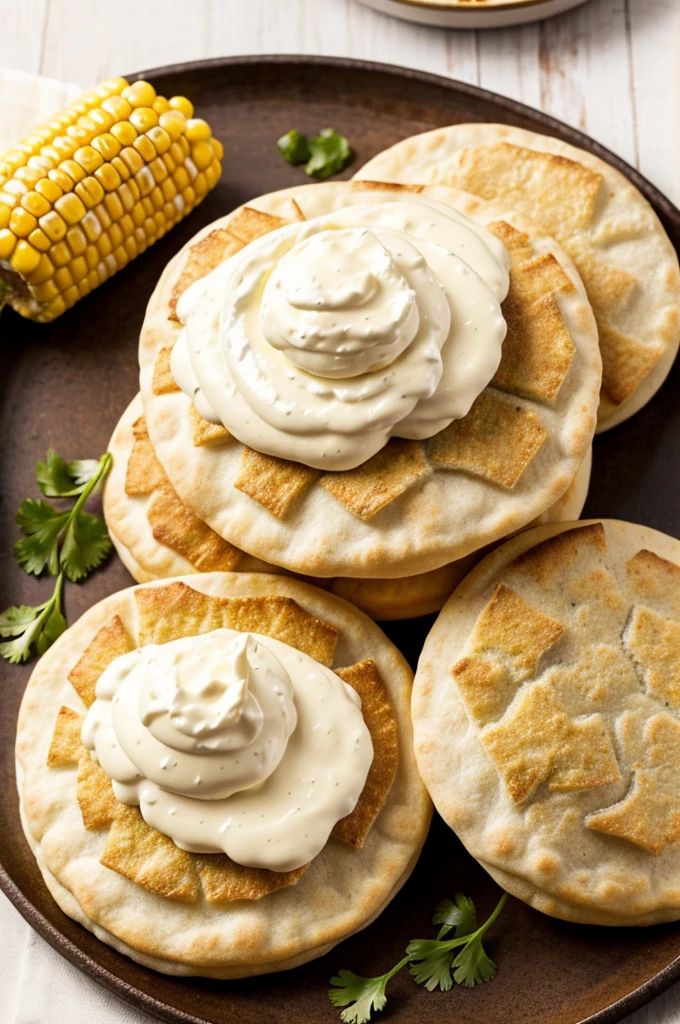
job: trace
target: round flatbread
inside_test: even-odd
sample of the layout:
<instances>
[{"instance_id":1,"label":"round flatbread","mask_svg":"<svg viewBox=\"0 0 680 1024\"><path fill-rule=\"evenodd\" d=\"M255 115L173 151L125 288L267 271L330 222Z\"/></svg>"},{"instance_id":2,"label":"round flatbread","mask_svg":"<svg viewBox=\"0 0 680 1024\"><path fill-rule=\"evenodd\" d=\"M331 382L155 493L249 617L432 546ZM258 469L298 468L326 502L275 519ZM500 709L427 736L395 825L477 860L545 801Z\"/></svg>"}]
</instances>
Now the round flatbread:
<instances>
[{"instance_id":1,"label":"round flatbread","mask_svg":"<svg viewBox=\"0 0 680 1024\"><path fill-rule=\"evenodd\" d=\"M417 762L436 806L469 850L504 888L544 913L576 922L611 925L647 925L680 918L680 688L680 542L648 528L616 521L591 521L576 525L548 525L527 531L494 551L456 588L424 645L415 680L412 707Z\"/></svg>"},{"instance_id":2,"label":"round flatbread","mask_svg":"<svg viewBox=\"0 0 680 1024\"><path fill-rule=\"evenodd\" d=\"M180 500L219 535L245 551L299 573L315 576L398 577L435 569L523 527L562 496L586 455L595 426L601 367L595 324L580 278L561 249L539 229L504 208L449 189L369 185L341 182L306 186L264 196L204 229L170 262L151 299L140 338L140 385L149 435L160 462ZM445 203L490 228L509 248L512 284L504 308L509 327L498 372L467 415L425 442L392 439L378 454L353 471L325 473L245 448L223 429L200 419L189 398L178 389L170 368L170 356L180 330L173 313L181 291L250 240L296 218L310 219L358 203L413 202L414 193Z\"/></svg>"},{"instance_id":3,"label":"round flatbread","mask_svg":"<svg viewBox=\"0 0 680 1024\"><path fill-rule=\"evenodd\" d=\"M677 255L659 219L643 195L624 175L596 156L557 139L507 125L478 123L453 125L408 138L373 158L355 177L379 181L450 185L506 205L540 222L572 258L582 278L597 320L603 361L603 375L598 431L609 429L628 418L645 405L663 383L677 354L680 337L680 273Z\"/></svg>"},{"instance_id":4,"label":"round flatbread","mask_svg":"<svg viewBox=\"0 0 680 1024\"><path fill-rule=\"evenodd\" d=\"M427 832L432 808L415 766L409 710L412 674L400 653L370 619L340 599L292 579L261 574L213 573L133 588L112 595L89 610L41 659L31 678L20 711L17 740L18 780L24 828L48 887L63 910L108 943L143 964L165 973L234 978L293 967L320 955L376 917L410 874ZM116 801L108 777L81 745L80 730L85 709L93 703L96 680L112 659L138 646L204 633L223 626L276 637L337 671L361 696L362 712L373 741L374 756L367 783L354 811L337 825L322 852L307 867L284 873L241 867L222 854L189 854L146 824L137 810Z\"/></svg>"},{"instance_id":5,"label":"round flatbread","mask_svg":"<svg viewBox=\"0 0 680 1024\"><path fill-rule=\"evenodd\" d=\"M157 459L146 430L141 399L137 395L117 424L108 447L113 457L113 465L105 483L103 505L106 522L115 547L126 568L138 583L196 572L221 570L286 572L278 567L256 560L225 542L184 505L174 491ZM372 617L383 621L413 617L438 611L456 586L485 552L476 552L464 558L429 572L393 579L367 579L337 578L309 580L349 600ZM590 450L566 492L536 522L568 521L578 519L586 500L590 477L592 454Z\"/></svg>"}]
</instances>

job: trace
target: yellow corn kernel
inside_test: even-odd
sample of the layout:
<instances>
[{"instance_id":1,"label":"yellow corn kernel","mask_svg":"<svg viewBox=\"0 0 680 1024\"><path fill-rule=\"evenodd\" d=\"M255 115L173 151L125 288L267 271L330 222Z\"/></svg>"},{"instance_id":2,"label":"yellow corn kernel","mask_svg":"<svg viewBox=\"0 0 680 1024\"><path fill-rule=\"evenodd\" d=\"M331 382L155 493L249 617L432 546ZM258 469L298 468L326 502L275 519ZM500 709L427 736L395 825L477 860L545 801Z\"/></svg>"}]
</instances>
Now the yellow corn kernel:
<instances>
[{"instance_id":1,"label":"yellow corn kernel","mask_svg":"<svg viewBox=\"0 0 680 1024\"><path fill-rule=\"evenodd\" d=\"M151 107L156 97L156 93L151 84L142 80L129 86L123 90L122 95L134 108L145 107Z\"/></svg>"},{"instance_id":2,"label":"yellow corn kernel","mask_svg":"<svg viewBox=\"0 0 680 1024\"><path fill-rule=\"evenodd\" d=\"M120 154L120 159L122 159L129 168L132 174L136 174L144 165L144 159L136 149L132 147L125 147Z\"/></svg>"},{"instance_id":3,"label":"yellow corn kernel","mask_svg":"<svg viewBox=\"0 0 680 1024\"><path fill-rule=\"evenodd\" d=\"M164 200L169 202L173 200L177 193L177 189L173 180L169 176L161 183L161 190Z\"/></svg>"},{"instance_id":4,"label":"yellow corn kernel","mask_svg":"<svg viewBox=\"0 0 680 1024\"><path fill-rule=\"evenodd\" d=\"M152 142L147 136L139 136L133 144L134 148L142 158L143 164L147 164L153 160L154 160L157 154Z\"/></svg>"},{"instance_id":5,"label":"yellow corn kernel","mask_svg":"<svg viewBox=\"0 0 680 1024\"><path fill-rule=\"evenodd\" d=\"M200 171L193 183L194 190L199 201L205 196L208 190L208 186L206 177L204 173Z\"/></svg>"},{"instance_id":6,"label":"yellow corn kernel","mask_svg":"<svg viewBox=\"0 0 680 1024\"><path fill-rule=\"evenodd\" d=\"M51 241L40 228L37 228L27 237L30 244L41 252L48 252L53 243Z\"/></svg>"},{"instance_id":7,"label":"yellow corn kernel","mask_svg":"<svg viewBox=\"0 0 680 1024\"><path fill-rule=\"evenodd\" d=\"M145 211L146 217L152 216L154 212L154 206L149 195L141 199L142 206Z\"/></svg>"},{"instance_id":8,"label":"yellow corn kernel","mask_svg":"<svg viewBox=\"0 0 680 1024\"><path fill-rule=\"evenodd\" d=\"M29 244L26 240L20 239L17 243L10 259L10 264L17 274L23 276L27 275L37 268L41 258L41 254Z\"/></svg>"},{"instance_id":9,"label":"yellow corn kernel","mask_svg":"<svg viewBox=\"0 0 680 1024\"><path fill-rule=\"evenodd\" d=\"M66 241L70 250L74 256L79 256L83 254L87 247L87 237L80 226L75 226L68 229L66 236Z\"/></svg>"},{"instance_id":10,"label":"yellow corn kernel","mask_svg":"<svg viewBox=\"0 0 680 1024\"><path fill-rule=\"evenodd\" d=\"M115 248L112 254L116 262L117 269L121 269L129 263L129 258L123 246L121 245Z\"/></svg>"},{"instance_id":11,"label":"yellow corn kernel","mask_svg":"<svg viewBox=\"0 0 680 1024\"><path fill-rule=\"evenodd\" d=\"M181 96L176 96L169 99L169 104L172 110L180 111L187 119L193 118L194 108L190 101L186 98Z\"/></svg>"},{"instance_id":12,"label":"yellow corn kernel","mask_svg":"<svg viewBox=\"0 0 680 1024\"><path fill-rule=\"evenodd\" d=\"M14 178L6 183L4 187L5 192L19 197L27 193L30 189L22 182Z\"/></svg>"},{"instance_id":13,"label":"yellow corn kernel","mask_svg":"<svg viewBox=\"0 0 680 1024\"><path fill-rule=\"evenodd\" d=\"M148 196L151 201L155 210L160 210L163 208L165 201L160 187L156 186Z\"/></svg>"},{"instance_id":14,"label":"yellow corn kernel","mask_svg":"<svg viewBox=\"0 0 680 1024\"><path fill-rule=\"evenodd\" d=\"M120 143L113 134L105 132L92 140L92 147L102 156L105 161L110 161L119 154L122 147Z\"/></svg>"},{"instance_id":15,"label":"yellow corn kernel","mask_svg":"<svg viewBox=\"0 0 680 1024\"><path fill-rule=\"evenodd\" d=\"M160 184L168 175L167 169L161 158L159 156L149 164L149 168L157 184Z\"/></svg>"},{"instance_id":16,"label":"yellow corn kernel","mask_svg":"<svg viewBox=\"0 0 680 1024\"><path fill-rule=\"evenodd\" d=\"M179 110L170 110L160 115L159 122L160 126L170 137L173 142L180 138L186 129L187 119Z\"/></svg>"},{"instance_id":17,"label":"yellow corn kernel","mask_svg":"<svg viewBox=\"0 0 680 1024\"><path fill-rule=\"evenodd\" d=\"M111 242L107 233L102 233L97 243L97 246L101 259L105 259L107 255L111 254L112 248Z\"/></svg>"},{"instance_id":18,"label":"yellow corn kernel","mask_svg":"<svg viewBox=\"0 0 680 1024\"><path fill-rule=\"evenodd\" d=\"M111 115L115 122L119 122L128 121L133 108L127 100L121 96L113 96L102 102L102 109Z\"/></svg>"},{"instance_id":19,"label":"yellow corn kernel","mask_svg":"<svg viewBox=\"0 0 680 1024\"><path fill-rule=\"evenodd\" d=\"M49 171L48 177L36 185L36 190L41 191L40 187L46 179L48 181L60 190L60 194L71 191L76 183L68 176L62 167ZM49 199L48 195L45 197Z\"/></svg>"},{"instance_id":20,"label":"yellow corn kernel","mask_svg":"<svg viewBox=\"0 0 680 1024\"><path fill-rule=\"evenodd\" d=\"M138 135L137 131L129 121L122 121L113 125L110 134L123 146L131 146Z\"/></svg>"},{"instance_id":21,"label":"yellow corn kernel","mask_svg":"<svg viewBox=\"0 0 680 1024\"><path fill-rule=\"evenodd\" d=\"M61 216L54 209L39 219L39 224L44 233L54 242L60 241L66 235L67 226Z\"/></svg>"},{"instance_id":22,"label":"yellow corn kernel","mask_svg":"<svg viewBox=\"0 0 680 1024\"><path fill-rule=\"evenodd\" d=\"M30 233L37 228L38 224L37 218L22 207L18 206L11 212L9 228L20 238L27 238Z\"/></svg>"},{"instance_id":23,"label":"yellow corn kernel","mask_svg":"<svg viewBox=\"0 0 680 1024\"><path fill-rule=\"evenodd\" d=\"M95 245L91 244L85 249L84 256L89 272L93 271L96 267L99 261L99 254Z\"/></svg>"},{"instance_id":24,"label":"yellow corn kernel","mask_svg":"<svg viewBox=\"0 0 680 1024\"><path fill-rule=\"evenodd\" d=\"M70 308L77 302L80 297L80 293L75 285L73 285L63 293L63 298L67 309Z\"/></svg>"},{"instance_id":25,"label":"yellow corn kernel","mask_svg":"<svg viewBox=\"0 0 680 1024\"><path fill-rule=\"evenodd\" d=\"M139 201L141 194L137 183L134 178L130 178L127 183L128 186L133 197L134 202Z\"/></svg>"},{"instance_id":26,"label":"yellow corn kernel","mask_svg":"<svg viewBox=\"0 0 680 1024\"><path fill-rule=\"evenodd\" d=\"M88 279L84 278L77 283L78 292L80 298L85 298L89 294L92 289Z\"/></svg>"},{"instance_id":27,"label":"yellow corn kernel","mask_svg":"<svg viewBox=\"0 0 680 1024\"><path fill-rule=\"evenodd\" d=\"M129 212L134 205L135 200L128 182L123 182L118 191L117 195L125 211Z\"/></svg>"},{"instance_id":28,"label":"yellow corn kernel","mask_svg":"<svg viewBox=\"0 0 680 1024\"><path fill-rule=\"evenodd\" d=\"M123 233L119 224L113 223L108 231L108 236L112 246L114 249L121 245L123 241Z\"/></svg>"},{"instance_id":29,"label":"yellow corn kernel","mask_svg":"<svg viewBox=\"0 0 680 1024\"><path fill-rule=\"evenodd\" d=\"M76 150L74 155L74 159L80 167L89 175L93 174L104 162L104 157L93 147L88 145Z\"/></svg>"},{"instance_id":30,"label":"yellow corn kernel","mask_svg":"<svg viewBox=\"0 0 680 1024\"><path fill-rule=\"evenodd\" d=\"M156 233L156 224L152 216L148 216L144 221L143 228L146 234L148 239L155 239Z\"/></svg>"},{"instance_id":31,"label":"yellow corn kernel","mask_svg":"<svg viewBox=\"0 0 680 1024\"><path fill-rule=\"evenodd\" d=\"M172 174L176 169L176 164L170 153L171 152L166 152L161 158L169 174Z\"/></svg>"},{"instance_id":32,"label":"yellow corn kernel","mask_svg":"<svg viewBox=\"0 0 680 1024\"><path fill-rule=\"evenodd\" d=\"M116 192L110 192L105 197L104 202L107 212L114 222L120 220L124 211L121 200Z\"/></svg>"},{"instance_id":33,"label":"yellow corn kernel","mask_svg":"<svg viewBox=\"0 0 680 1024\"><path fill-rule=\"evenodd\" d=\"M0 203L0 229L4 229L8 227L11 215L11 209L7 204Z\"/></svg>"},{"instance_id":34,"label":"yellow corn kernel","mask_svg":"<svg viewBox=\"0 0 680 1024\"><path fill-rule=\"evenodd\" d=\"M91 120L96 126L98 131L108 132L114 123L114 119L112 115L100 107L91 111L89 116Z\"/></svg>"},{"instance_id":35,"label":"yellow corn kernel","mask_svg":"<svg viewBox=\"0 0 680 1024\"><path fill-rule=\"evenodd\" d=\"M25 183L28 188L32 189L42 176L41 170L27 165L27 166L18 169L16 173L17 179Z\"/></svg>"},{"instance_id":36,"label":"yellow corn kernel","mask_svg":"<svg viewBox=\"0 0 680 1024\"><path fill-rule=\"evenodd\" d=\"M187 207L191 208L195 205L196 201L196 194L193 187L189 186L182 191L182 196L184 200Z\"/></svg>"},{"instance_id":37,"label":"yellow corn kernel","mask_svg":"<svg viewBox=\"0 0 680 1024\"><path fill-rule=\"evenodd\" d=\"M172 143L171 136L162 127L157 126L148 130L147 134L155 149L158 155L161 156L169 150Z\"/></svg>"},{"instance_id":38,"label":"yellow corn kernel","mask_svg":"<svg viewBox=\"0 0 680 1024\"><path fill-rule=\"evenodd\" d=\"M208 189L209 191L215 186L221 175L221 165L215 160L205 172Z\"/></svg>"},{"instance_id":39,"label":"yellow corn kernel","mask_svg":"<svg viewBox=\"0 0 680 1024\"><path fill-rule=\"evenodd\" d=\"M95 176L89 176L75 186L75 193L81 200L87 209L91 209L103 200L104 194L104 189Z\"/></svg>"},{"instance_id":40,"label":"yellow corn kernel","mask_svg":"<svg viewBox=\"0 0 680 1024\"><path fill-rule=\"evenodd\" d=\"M134 229L134 222L129 213L124 213L119 222L124 238L133 235Z\"/></svg>"},{"instance_id":41,"label":"yellow corn kernel","mask_svg":"<svg viewBox=\"0 0 680 1024\"><path fill-rule=\"evenodd\" d=\"M159 122L158 116L152 107L141 107L134 110L130 117L130 122L139 133L144 133L157 126Z\"/></svg>"},{"instance_id":42,"label":"yellow corn kernel","mask_svg":"<svg viewBox=\"0 0 680 1024\"><path fill-rule=\"evenodd\" d=\"M162 209L163 216L164 216L168 223L174 222L176 211L173 202L165 202Z\"/></svg>"},{"instance_id":43,"label":"yellow corn kernel","mask_svg":"<svg viewBox=\"0 0 680 1024\"><path fill-rule=\"evenodd\" d=\"M9 260L17 244L17 239L13 232L7 228L3 229L0 229L0 260Z\"/></svg>"},{"instance_id":44,"label":"yellow corn kernel","mask_svg":"<svg viewBox=\"0 0 680 1024\"><path fill-rule=\"evenodd\" d=\"M73 279L71 275L71 271L68 266L61 266L54 274L54 283L60 292L64 292L73 285Z\"/></svg>"},{"instance_id":45,"label":"yellow corn kernel","mask_svg":"<svg viewBox=\"0 0 680 1024\"><path fill-rule=\"evenodd\" d=\"M74 193L62 196L55 204L55 209L69 226L79 223L86 214L86 208L79 196Z\"/></svg>"},{"instance_id":46,"label":"yellow corn kernel","mask_svg":"<svg viewBox=\"0 0 680 1024\"><path fill-rule=\"evenodd\" d=\"M192 149L191 155L192 159L199 171L203 171L209 167L213 160L213 151L208 142L198 142Z\"/></svg>"},{"instance_id":47,"label":"yellow corn kernel","mask_svg":"<svg viewBox=\"0 0 680 1024\"><path fill-rule=\"evenodd\" d=\"M152 105L153 109L159 116L164 113L169 111L171 109L168 100L163 97L157 96Z\"/></svg>"},{"instance_id":48,"label":"yellow corn kernel","mask_svg":"<svg viewBox=\"0 0 680 1024\"><path fill-rule=\"evenodd\" d=\"M72 259L72 254L69 247L65 241L62 241L51 247L49 254L52 261L56 267L62 267L67 265Z\"/></svg>"},{"instance_id":49,"label":"yellow corn kernel","mask_svg":"<svg viewBox=\"0 0 680 1024\"><path fill-rule=\"evenodd\" d=\"M132 210L132 214L131 215L136 229L139 228L143 225L147 215L141 202L142 201L136 203Z\"/></svg>"},{"instance_id":50,"label":"yellow corn kernel","mask_svg":"<svg viewBox=\"0 0 680 1024\"><path fill-rule=\"evenodd\" d=\"M63 171L76 183L82 180L89 172L74 160L66 160L61 164L59 169ZM91 151L98 157L95 150Z\"/></svg>"},{"instance_id":51,"label":"yellow corn kernel","mask_svg":"<svg viewBox=\"0 0 680 1024\"><path fill-rule=\"evenodd\" d=\"M49 302L58 296L59 292L53 280L49 279L42 284L32 286L31 291L34 298L40 303L45 303Z\"/></svg>"},{"instance_id":52,"label":"yellow corn kernel","mask_svg":"<svg viewBox=\"0 0 680 1024\"><path fill-rule=\"evenodd\" d=\"M119 187L121 183L121 179L119 174L111 164L105 164L95 172L95 176L104 189L108 192L112 191Z\"/></svg>"},{"instance_id":53,"label":"yellow corn kernel","mask_svg":"<svg viewBox=\"0 0 680 1024\"><path fill-rule=\"evenodd\" d=\"M115 157L111 162L111 166L116 170L122 182L126 182L132 173L126 163L119 157Z\"/></svg>"},{"instance_id":54,"label":"yellow corn kernel","mask_svg":"<svg viewBox=\"0 0 680 1024\"><path fill-rule=\"evenodd\" d=\"M21 197L0 191L0 202L10 210L19 205Z\"/></svg>"},{"instance_id":55,"label":"yellow corn kernel","mask_svg":"<svg viewBox=\"0 0 680 1024\"><path fill-rule=\"evenodd\" d=\"M173 179L176 186L179 191L182 191L189 186L190 182L189 176L184 166L179 166L173 175Z\"/></svg>"},{"instance_id":56,"label":"yellow corn kernel","mask_svg":"<svg viewBox=\"0 0 680 1024\"><path fill-rule=\"evenodd\" d=\"M96 269L93 269L89 271L87 278L87 282L91 290L95 289L99 284L99 276Z\"/></svg>"},{"instance_id":57,"label":"yellow corn kernel","mask_svg":"<svg viewBox=\"0 0 680 1024\"><path fill-rule=\"evenodd\" d=\"M65 133L81 147L87 145L91 138L91 133L77 124L68 126ZM45 149L40 152L41 154L46 156L48 155Z\"/></svg>"},{"instance_id":58,"label":"yellow corn kernel","mask_svg":"<svg viewBox=\"0 0 680 1024\"><path fill-rule=\"evenodd\" d=\"M138 254L138 248L135 240L133 236L129 236L125 238L124 247L127 254L130 259L134 259Z\"/></svg>"},{"instance_id":59,"label":"yellow corn kernel","mask_svg":"<svg viewBox=\"0 0 680 1024\"><path fill-rule=\"evenodd\" d=\"M148 166L144 165L135 175L135 180L140 190L140 193L143 197L149 194L155 186L154 178Z\"/></svg>"},{"instance_id":60,"label":"yellow corn kernel","mask_svg":"<svg viewBox=\"0 0 680 1024\"><path fill-rule=\"evenodd\" d=\"M207 141L211 138L212 133L210 127L206 121L202 119L193 119L187 120L186 131L185 133L190 142Z\"/></svg>"},{"instance_id":61,"label":"yellow corn kernel","mask_svg":"<svg viewBox=\"0 0 680 1024\"><path fill-rule=\"evenodd\" d=\"M47 306L45 312L45 316L49 319L54 319L63 314L67 308L62 296L57 296L57 298L50 302Z\"/></svg>"},{"instance_id":62,"label":"yellow corn kernel","mask_svg":"<svg viewBox=\"0 0 680 1024\"><path fill-rule=\"evenodd\" d=\"M89 242L96 242L102 232L102 226L94 211L90 210L83 219L81 225Z\"/></svg>"},{"instance_id":63,"label":"yellow corn kernel","mask_svg":"<svg viewBox=\"0 0 680 1024\"><path fill-rule=\"evenodd\" d=\"M88 273L87 264L83 256L79 256L73 259L69 267L73 281L77 283L86 278Z\"/></svg>"},{"instance_id":64,"label":"yellow corn kernel","mask_svg":"<svg viewBox=\"0 0 680 1024\"><path fill-rule=\"evenodd\" d=\"M106 231L110 228L112 221L104 205L100 204L93 211L96 215L104 231Z\"/></svg>"},{"instance_id":65,"label":"yellow corn kernel","mask_svg":"<svg viewBox=\"0 0 680 1024\"><path fill-rule=\"evenodd\" d=\"M49 280L53 275L55 271L55 267L52 261L47 255L43 253L34 271L26 275L27 282L31 285L39 285Z\"/></svg>"},{"instance_id":66,"label":"yellow corn kernel","mask_svg":"<svg viewBox=\"0 0 680 1024\"><path fill-rule=\"evenodd\" d=\"M43 216L49 212L51 208L50 203L46 198L35 191L31 191L22 197L21 204L23 208L35 217L39 217Z\"/></svg>"}]
</instances>

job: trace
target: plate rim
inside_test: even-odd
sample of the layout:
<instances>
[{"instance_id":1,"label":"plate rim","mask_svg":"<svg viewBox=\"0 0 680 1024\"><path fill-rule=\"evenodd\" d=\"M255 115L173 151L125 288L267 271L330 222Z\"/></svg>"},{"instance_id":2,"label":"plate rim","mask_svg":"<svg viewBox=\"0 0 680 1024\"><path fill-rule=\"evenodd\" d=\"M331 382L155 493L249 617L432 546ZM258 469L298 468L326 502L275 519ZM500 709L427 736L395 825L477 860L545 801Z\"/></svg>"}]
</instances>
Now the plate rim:
<instances>
[{"instance_id":1,"label":"plate rim","mask_svg":"<svg viewBox=\"0 0 680 1024\"><path fill-rule=\"evenodd\" d=\"M495 0L493 7L478 7L462 3L458 0L451 0L439 3L428 0L390 0L390 2L407 7L422 10L455 14L473 14L480 15L511 11L519 11L532 8L538 8L543 5L555 4L556 0ZM577 4L586 0L576 0Z\"/></svg>"},{"instance_id":2,"label":"plate rim","mask_svg":"<svg viewBox=\"0 0 680 1024\"><path fill-rule=\"evenodd\" d=\"M383 74L445 88L452 92L487 101L513 118L530 116L547 134L557 136L604 159L632 181L659 213L661 220L676 220L680 228L680 209L659 189L628 162L580 130L529 105L473 84L413 68L387 63L346 57L292 54L245 54L174 63L132 72L123 76L133 81L201 71L208 68L290 65L364 71L368 73ZM119 998L170 1024L207 1024L205 1019L172 1006L139 989L105 967L93 956L85 952L46 918L12 879L0 860L0 889L31 927L61 955L86 975ZM625 1016L645 1005L680 980L680 952L675 959L650 979L615 1002L582 1020L578 1024L616 1024ZM550 0L530 0L517 6L524 7L546 3Z\"/></svg>"}]
</instances>

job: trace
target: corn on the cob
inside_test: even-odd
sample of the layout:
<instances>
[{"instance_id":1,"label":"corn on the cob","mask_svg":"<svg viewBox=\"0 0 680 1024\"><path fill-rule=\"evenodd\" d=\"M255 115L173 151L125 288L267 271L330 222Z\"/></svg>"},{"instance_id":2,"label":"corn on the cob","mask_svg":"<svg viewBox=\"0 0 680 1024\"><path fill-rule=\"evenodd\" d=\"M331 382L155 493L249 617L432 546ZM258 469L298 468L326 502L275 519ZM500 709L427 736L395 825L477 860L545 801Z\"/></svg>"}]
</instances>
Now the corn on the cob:
<instances>
[{"instance_id":1,"label":"corn on the cob","mask_svg":"<svg viewBox=\"0 0 680 1024\"><path fill-rule=\"evenodd\" d=\"M195 118L192 104L185 97L160 98L150 84L141 80L131 85L123 78L107 80L88 91L0 158L0 307L6 301L22 315L41 322L51 321L119 270L188 214L217 182L221 173L222 147L205 121Z\"/></svg>"}]
</instances>

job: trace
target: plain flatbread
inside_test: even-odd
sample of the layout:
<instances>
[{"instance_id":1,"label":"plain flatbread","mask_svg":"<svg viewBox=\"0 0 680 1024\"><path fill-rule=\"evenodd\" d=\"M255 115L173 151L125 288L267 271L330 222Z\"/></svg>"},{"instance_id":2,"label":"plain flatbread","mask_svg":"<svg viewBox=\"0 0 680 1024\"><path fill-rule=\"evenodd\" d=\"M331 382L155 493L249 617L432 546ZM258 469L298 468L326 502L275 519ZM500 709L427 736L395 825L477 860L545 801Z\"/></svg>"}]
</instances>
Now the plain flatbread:
<instances>
[{"instance_id":1,"label":"plain flatbread","mask_svg":"<svg viewBox=\"0 0 680 1024\"><path fill-rule=\"evenodd\" d=\"M417 671L412 704L417 762L436 807L471 853L504 888L544 913L576 922L611 925L647 925L680 918L680 542L648 528L610 520L541 527L526 532L497 549L468 576L449 599L426 642Z\"/></svg>"},{"instance_id":2,"label":"plain flatbread","mask_svg":"<svg viewBox=\"0 0 680 1024\"><path fill-rule=\"evenodd\" d=\"M342 667L372 659L386 688L397 724L398 768L385 802L359 850L333 838L296 883L259 898L219 903L177 892L177 899L159 895L99 862L108 843L109 827L85 829L77 795L79 766L60 762L55 721L62 705L68 720L86 708L74 686L86 697L85 674L77 668L81 656L103 629L116 631L138 643L140 593L149 602L158 588L167 590L167 582L124 590L97 604L61 636L39 662L28 685L20 711L17 738L18 779L23 825L46 882L60 907L103 940L143 964L165 973L229 978L246 976L294 967L326 952L337 942L371 922L397 892L413 868L428 829L432 809L415 766L409 708L412 674L401 654L370 619L340 599L292 579L261 574L213 573L173 581L171 588L190 595L182 601L161 597L151 624L159 639L183 622L195 624L195 592L219 598L284 599L298 603L290 628L297 628L304 644L308 634L339 631L331 665ZM287 628L287 619L277 616L277 629ZM299 623L300 615L309 617L309 627ZM54 767L46 767L49 751Z\"/></svg>"},{"instance_id":3,"label":"plain flatbread","mask_svg":"<svg viewBox=\"0 0 680 1024\"><path fill-rule=\"evenodd\" d=\"M253 555L307 576L395 577L437 569L523 527L561 498L587 453L595 426L601 366L594 319L581 282L569 259L549 236L519 216L463 193L437 187L426 189L426 197L450 204L473 219L492 226L511 249L511 289L504 309L512 321L498 374L465 417L426 442L393 441L359 470L321 475L297 464L262 457L228 436L221 443L196 443L191 400L177 389L169 369L169 355L179 333L172 307L194 261L203 264L211 244L232 253L234 241L270 230L288 219L311 218L347 205L408 200L423 189L341 182L304 186L265 196L204 228L168 265L150 301L140 340L140 386L148 430L158 458L180 499L220 536ZM290 496L283 508L276 506L282 492Z\"/></svg>"},{"instance_id":4,"label":"plain flatbread","mask_svg":"<svg viewBox=\"0 0 680 1024\"><path fill-rule=\"evenodd\" d=\"M580 272L598 322L603 360L603 379L598 431L606 430L628 418L648 402L664 381L677 354L680 337L680 274L677 255L663 227L647 200L626 177L598 157L554 138L509 126L483 123L453 125L408 138L373 158L355 176L360 179L454 186L508 206L540 222L566 250Z\"/></svg>"}]
</instances>

